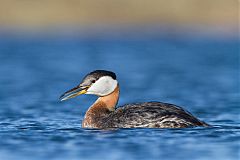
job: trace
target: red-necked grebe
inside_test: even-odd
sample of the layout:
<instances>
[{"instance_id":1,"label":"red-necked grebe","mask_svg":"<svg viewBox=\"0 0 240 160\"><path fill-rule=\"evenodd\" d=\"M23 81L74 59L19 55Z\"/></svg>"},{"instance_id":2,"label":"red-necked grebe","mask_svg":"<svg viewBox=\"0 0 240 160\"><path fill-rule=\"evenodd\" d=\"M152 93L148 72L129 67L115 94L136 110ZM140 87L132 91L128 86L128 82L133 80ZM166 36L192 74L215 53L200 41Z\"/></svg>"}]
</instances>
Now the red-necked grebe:
<instances>
[{"instance_id":1,"label":"red-necked grebe","mask_svg":"<svg viewBox=\"0 0 240 160\"><path fill-rule=\"evenodd\" d=\"M86 75L82 82L76 87L64 93L60 98L61 101L69 99L77 96L83 94L91 94L96 95L99 97L96 101L88 110L85 115L82 125L83 128L97 128L101 129L108 128L181 128L199 126L209 126L204 122L199 120L189 113L180 107L172 104L157 102L149 102L130 104L125 105L116 109L115 108L118 102L119 96L119 86L115 73L110 71L100 70L96 70Z\"/></svg>"}]
</instances>

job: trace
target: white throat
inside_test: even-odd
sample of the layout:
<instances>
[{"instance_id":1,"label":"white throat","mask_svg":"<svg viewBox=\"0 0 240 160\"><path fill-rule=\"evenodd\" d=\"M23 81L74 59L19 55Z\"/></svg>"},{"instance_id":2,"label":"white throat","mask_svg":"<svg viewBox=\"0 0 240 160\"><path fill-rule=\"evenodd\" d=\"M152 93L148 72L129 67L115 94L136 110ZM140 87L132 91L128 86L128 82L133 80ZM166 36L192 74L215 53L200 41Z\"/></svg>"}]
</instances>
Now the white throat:
<instances>
[{"instance_id":1,"label":"white throat","mask_svg":"<svg viewBox=\"0 0 240 160\"><path fill-rule=\"evenodd\" d=\"M92 94L100 96L104 96L108 95L114 91L117 86L118 82L111 77L109 76L106 76L99 78L96 82L92 84L92 86L88 89L86 94Z\"/></svg>"}]
</instances>

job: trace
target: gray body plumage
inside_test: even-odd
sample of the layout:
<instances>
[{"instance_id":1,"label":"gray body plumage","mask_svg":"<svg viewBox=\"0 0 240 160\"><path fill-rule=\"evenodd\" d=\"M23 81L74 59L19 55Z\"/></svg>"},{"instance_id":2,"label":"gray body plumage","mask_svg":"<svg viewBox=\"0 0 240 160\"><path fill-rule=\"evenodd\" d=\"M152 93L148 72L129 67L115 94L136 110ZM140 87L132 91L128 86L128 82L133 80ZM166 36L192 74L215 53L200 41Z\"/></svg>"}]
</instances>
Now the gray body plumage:
<instances>
[{"instance_id":1,"label":"gray body plumage","mask_svg":"<svg viewBox=\"0 0 240 160\"><path fill-rule=\"evenodd\" d=\"M103 116L101 120L97 119L98 126L101 128L181 128L199 126L209 126L204 122L200 121L188 112L183 109L182 108L172 104L157 102L146 102L144 103L128 104L118 108L112 112L107 112L105 116Z\"/></svg>"}]
</instances>

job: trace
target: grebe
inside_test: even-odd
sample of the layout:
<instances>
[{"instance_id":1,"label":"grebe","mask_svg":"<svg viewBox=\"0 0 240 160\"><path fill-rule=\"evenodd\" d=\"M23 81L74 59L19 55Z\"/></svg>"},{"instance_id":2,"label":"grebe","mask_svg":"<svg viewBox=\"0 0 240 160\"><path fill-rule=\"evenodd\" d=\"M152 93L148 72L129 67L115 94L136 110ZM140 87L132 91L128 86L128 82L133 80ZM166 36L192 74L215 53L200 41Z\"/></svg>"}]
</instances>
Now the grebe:
<instances>
[{"instance_id":1,"label":"grebe","mask_svg":"<svg viewBox=\"0 0 240 160\"><path fill-rule=\"evenodd\" d=\"M88 110L85 115L82 125L83 128L96 128L100 129L109 128L181 128L199 126L205 126L203 127L210 126L204 122L199 120L189 113L180 107L172 104L157 102L149 102L130 104L125 105L116 109L115 108L118 102L119 96L119 85L114 72L103 70L96 70L86 75L82 82L76 87L64 93L60 98L61 101L65 100L84 94L91 94L96 95L99 97L96 101Z\"/></svg>"}]
</instances>

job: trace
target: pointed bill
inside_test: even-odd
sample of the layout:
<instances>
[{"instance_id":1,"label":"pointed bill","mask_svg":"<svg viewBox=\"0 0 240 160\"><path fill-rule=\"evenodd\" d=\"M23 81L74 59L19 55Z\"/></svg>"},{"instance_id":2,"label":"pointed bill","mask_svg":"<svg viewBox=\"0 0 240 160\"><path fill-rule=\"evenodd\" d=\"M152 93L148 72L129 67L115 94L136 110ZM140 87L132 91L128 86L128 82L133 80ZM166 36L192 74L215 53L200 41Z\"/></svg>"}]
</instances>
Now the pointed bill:
<instances>
[{"instance_id":1,"label":"pointed bill","mask_svg":"<svg viewBox=\"0 0 240 160\"><path fill-rule=\"evenodd\" d=\"M66 92L62 95L61 95L59 99L61 100L59 101L63 101L68 99L73 98L79 95L84 94L87 92L88 87L82 87L78 86L74 88L73 88L70 90Z\"/></svg>"}]
</instances>

